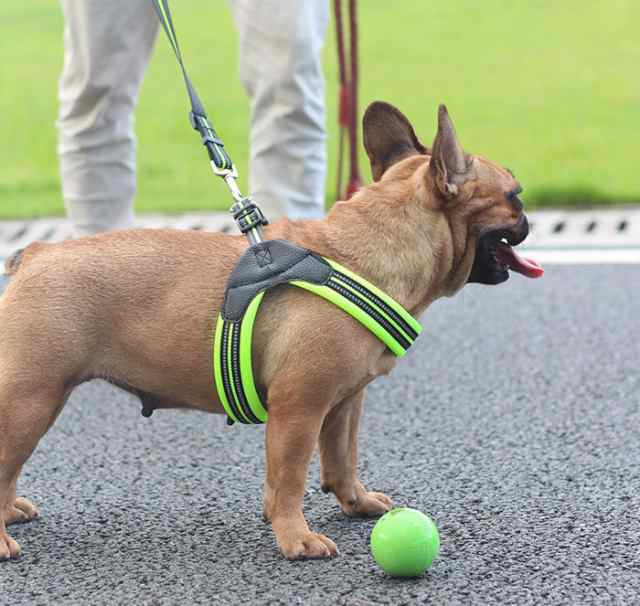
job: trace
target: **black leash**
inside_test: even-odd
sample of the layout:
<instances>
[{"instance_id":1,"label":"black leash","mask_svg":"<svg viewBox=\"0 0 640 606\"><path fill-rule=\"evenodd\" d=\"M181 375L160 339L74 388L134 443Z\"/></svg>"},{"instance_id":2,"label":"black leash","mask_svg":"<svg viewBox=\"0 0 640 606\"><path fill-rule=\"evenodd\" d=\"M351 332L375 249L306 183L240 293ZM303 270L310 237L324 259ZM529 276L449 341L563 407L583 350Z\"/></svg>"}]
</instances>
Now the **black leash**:
<instances>
[{"instance_id":1,"label":"black leash","mask_svg":"<svg viewBox=\"0 0 640 606\"><path fill-rule=\"evenodd\" d=\"M209 121L204 107L188 75L184 65L169 7L168 0L152 0L153 5L174 52L180 67L191 103L191 110L189 114L189 120L191 125L200 135L209 157L213 171L218 176L224 179L235 201L230 210L241 232L246 235L252 245L262 242L262 226L267 225L268 221L256 203L250 198L242 195L237 184L237 171L219 136Z\"/></svg>"}]
</instances>

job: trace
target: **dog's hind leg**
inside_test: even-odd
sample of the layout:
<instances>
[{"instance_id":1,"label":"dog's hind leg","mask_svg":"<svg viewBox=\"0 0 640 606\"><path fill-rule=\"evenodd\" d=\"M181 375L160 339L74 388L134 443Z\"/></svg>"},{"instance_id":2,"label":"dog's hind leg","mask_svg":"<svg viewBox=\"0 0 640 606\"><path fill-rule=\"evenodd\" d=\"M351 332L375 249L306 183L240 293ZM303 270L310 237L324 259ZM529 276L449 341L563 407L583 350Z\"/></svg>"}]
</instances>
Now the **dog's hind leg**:
<instances>
[{"instance_id":1,"label":"dog's hind leg","mask_svg":"<svg viewBox=\"0 0 640 606\"><path fill-rule=\"evenodd\" d=\"M65 394L50 387L28 390L15 385L11 387L5 383L0 389L0 476L0 561L18 558L20 554L20 545L7 534L6 526L14 522L28 521L38 516L37 509L27 500L16 496L16 483L22 467L35 448L38 442L52 423L64 402Z\"/></svg>"},{"instance_id":2,"label":"dog's hind leg","mask_svg":"<svg viewBox=\"0 0 640 606\"><path fill-rule=\"evenodd\" d=\"M346 515L357 517L371 517L381 515L393 508L392 500L383 493L367 491L357 477L357 436L364 395L363 389L337 405L325 418L319 440L321 460L322 491L334 493Z\"/></svg>"},{"instance_id":3,"label":"dog's hind leg","mask_svg":"<svg viewBox=\"0 0 640 606\"><path fill-rule=\"evenodd\" d=\"M16 496L16 485L21 469L42 437L53 423L62 408L71 389L90 373L88 365L101 333L91 324L91 306L78 304L76 290L66 284L69 270L64 263L54 264L45 254L53 245L34 244L27 247L21 257L13 257L8 266L9 272L14 274L0 299L0 559L15 558L19 556L19 546L8 536L6 528L8 524L33 519L37 516L37 510L30 502Z\"/></svg>"},{"instance_id":4,"label":"dog's hind leg","mask_svg":"<svg viewBox=\"0 0 640 606\"><path fill-rule=\"evenodd\" d=\"M19 470L9 491L9 495L7 501L7 506L4 512L4 520L6 526L17 523L26 523L34 520L39 517L39 512L35 505L25 498L16 496L16 485L20 470Z\"/></svg>"}]
</instances>

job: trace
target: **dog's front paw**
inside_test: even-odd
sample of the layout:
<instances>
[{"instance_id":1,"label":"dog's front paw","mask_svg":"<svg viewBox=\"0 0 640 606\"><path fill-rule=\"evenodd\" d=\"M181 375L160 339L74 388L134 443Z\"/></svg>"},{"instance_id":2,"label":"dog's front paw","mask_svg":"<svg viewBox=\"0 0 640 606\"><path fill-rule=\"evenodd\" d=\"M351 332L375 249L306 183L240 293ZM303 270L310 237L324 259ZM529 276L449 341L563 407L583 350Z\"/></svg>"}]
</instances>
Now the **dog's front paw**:
<instances>
[{"instance_id":1,"label":"dog's front paw","mask_svg":"<svg viewBox=\"0 0 640 606\"><path fill-rule=\"evenodd\" d=\"M394 506L391 498L384 493L376 492L368 492L363 489L362 491L357 491L357 497L344 501L340 501L341 507L345 514L352 517L378 517L391 510Z\"/></svg>"},{"instance_id":2,"label":"dog's front paw","mask_svg":"<svg viewBox=\"0 0 640 606\"><path fill-rule=\"evenodd\" d=\"M39 511L30 501L21 497L15 499L13 504L9 505L3 514L4 521L7 526L16 523L24 523L32 521L39 518Z\"/></svg>"},{"instance_id":3,"label":"dog's front paw","mask_svg":"<svg viewBox=\"0 0 640 606\"><path fill-rule=\"evenodd\" d=\"M19 544L4 531L0 529L0 562L12 559L17 559L20 557L21 549Z\"/></svg>"},{"instance_id":4,"label":"dog's front paw","mask_svg":"<svg viewBox=\"0 0 640 606\"><path fill-rule=\"evenodd\" d=\"M334 542L324 535L309 531L298 533L284 533L284 536L277 536L278 543L283 554L288 560L315 559L320 559L333 557L339 555L338 549Z\"/></svg>"}]
</instances>

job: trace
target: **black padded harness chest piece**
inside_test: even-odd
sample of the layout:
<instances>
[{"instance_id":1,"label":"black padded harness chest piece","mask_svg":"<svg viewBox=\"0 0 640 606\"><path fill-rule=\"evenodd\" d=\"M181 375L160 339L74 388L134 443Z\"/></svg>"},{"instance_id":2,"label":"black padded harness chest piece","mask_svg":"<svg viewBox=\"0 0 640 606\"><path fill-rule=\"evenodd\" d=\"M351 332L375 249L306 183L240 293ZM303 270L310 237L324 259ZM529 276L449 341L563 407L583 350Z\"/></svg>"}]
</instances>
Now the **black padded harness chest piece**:
<instances>
[{"instance_id":1,"label":"black padded harness chest piece","mask_svg":"<svg viewBox=\"0 0 640 606\"><path fill-rule=\"evenodd\" d=\"M221 313L224 320L236 322L241 320L247 308L257 294L278 285L298 280L320 285L327 284L333 272L331 265L321 257L304 248L283 240L268 240L249 247L242 255L229 278Z\"/></svg>"}]
</instances>

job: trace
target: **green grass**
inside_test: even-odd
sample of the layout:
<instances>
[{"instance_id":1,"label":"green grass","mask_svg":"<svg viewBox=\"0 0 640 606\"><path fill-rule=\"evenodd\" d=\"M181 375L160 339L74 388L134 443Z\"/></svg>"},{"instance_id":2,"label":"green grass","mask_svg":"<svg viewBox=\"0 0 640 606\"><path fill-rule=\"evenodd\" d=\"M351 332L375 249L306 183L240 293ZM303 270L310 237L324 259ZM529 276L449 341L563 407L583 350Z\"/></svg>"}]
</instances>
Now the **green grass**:
<instances>
[{"instance_id":1,"label":"green grass","mask_svg":"<svg viewBox=\"0 0 640 606\"><path fill-rule=\"evenodd\" d=\"M528 206L596 204L640 201L640 180L636 177L640 128L640 45L636 27L640 20L640 3L629 0L603 2L532 0L511 2L463 0L453 3L413 2L393 3L369 0L360 2L362 107L376 98L393 102L409 116L425 143L433 138L437 102L446 101L465 148L503 163L514 170L525 188ZM56 153L57 80L62 64L62 19L58 3L50 0L24 0L1 3L0 138L0 217L22 217L63 213ZM143 87L137 114L139 185L136 206L139 211L183 211L227 208L229 200L223 185L213 178L197 137L187 123L187 102L177 67L166 40L161 36ZM247 173L248 103L237 77L236 38L227 4L221 0L174 0L176 24L189 69L213 120L237 164L244 184ZM327 199L334 199L336 135L336 67L333 30L331 26L325 51L330 161Z\"/></svg>"}]
</instances>

